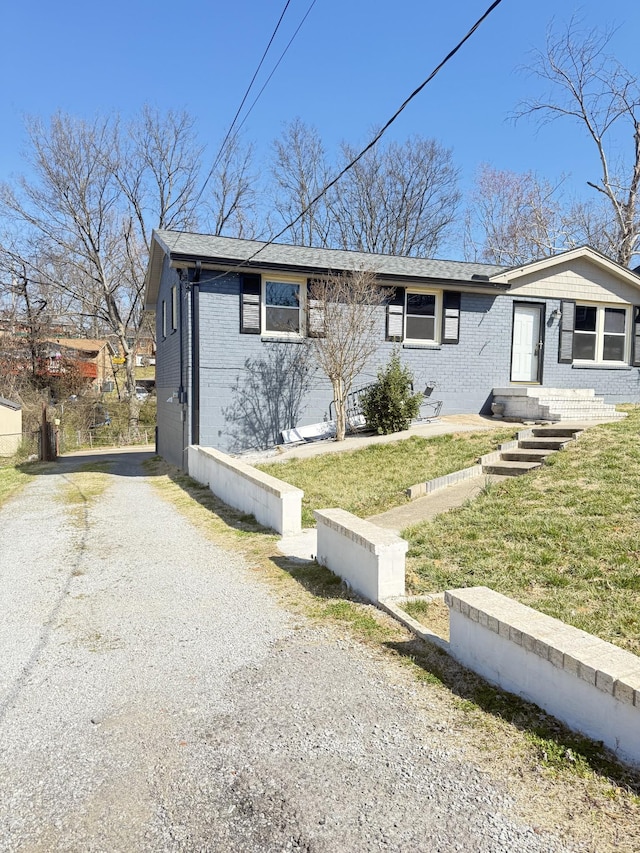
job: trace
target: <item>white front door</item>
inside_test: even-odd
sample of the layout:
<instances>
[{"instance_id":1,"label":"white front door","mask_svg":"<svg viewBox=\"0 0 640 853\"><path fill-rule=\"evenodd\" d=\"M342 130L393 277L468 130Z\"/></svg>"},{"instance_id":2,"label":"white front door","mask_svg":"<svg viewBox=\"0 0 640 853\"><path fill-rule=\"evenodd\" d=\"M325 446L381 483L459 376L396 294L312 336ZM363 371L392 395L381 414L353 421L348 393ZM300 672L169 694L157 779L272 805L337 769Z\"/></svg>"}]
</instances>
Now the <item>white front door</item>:
<instances>
[{"instance_id":1,"label":"white front door","mask_svg":"<svg viewBox=\"0 0 640 853\"><path fill-rule=\"evenodd\" d=\"M512 353L511 382L539 382L539 360L541 353L541 317L542 305L515 304L514 309Z\"/></svg>"}]
</instances>

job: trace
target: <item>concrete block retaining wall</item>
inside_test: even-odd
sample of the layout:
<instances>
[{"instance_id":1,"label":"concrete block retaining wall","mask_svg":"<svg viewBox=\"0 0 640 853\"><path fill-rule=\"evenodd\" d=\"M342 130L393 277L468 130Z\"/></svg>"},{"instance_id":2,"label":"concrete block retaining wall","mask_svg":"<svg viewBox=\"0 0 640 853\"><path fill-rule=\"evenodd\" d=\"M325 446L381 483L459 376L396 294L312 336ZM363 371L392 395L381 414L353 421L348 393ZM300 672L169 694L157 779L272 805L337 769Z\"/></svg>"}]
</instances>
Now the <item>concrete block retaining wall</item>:
<instances>
[{"instance_id":1,"label":"concrete block retaining wall","mask_svg":"<svg viewBox=\"0 0 640 853\"><path fill-rule=\"evenodd\" d=\"M407 496L411 499L426 495L454 484L463 480L471 479L483 475L483 465L501 461L501 452L517 448L519 439L531 437L533 433L533 429L527 429L519 432L516 440L509 441L501 444L500 449L480 457L480 463L422 483L409 487L406 492Z\"/></svg>"},{"instance_id":2,"label":"concrete block retaining wall","mask_svg":"<svg viewBox=\"0 0 640 853\"><path fill-rule=\"evenodd\" d=\"M640 658L613 645L484 587L447 591L444 599L450 609L450 652L457 660L489 681L538 705L574 729L604 743L624 760L640 766Z\"/></svg>"},{"instance_id":3,"label":"concrete block retaining wall","mask_svg":"<svg viewBox=\"0 0 640 853\"><path fill-rule=\"evenodd\" d=\"M388 597L401 596L405 594L405 558L408 547L408 542L391 531L381 528L342 509L333 508L314 511L317 524L317 560L347 582L353 590L373 602L377 602Z\"/></svg>"},{"instance_id":4,"label":"concrete block retaining wall","mask_svg":"<svg viewBox=\"0 0 640 853\"><path fill-rule=\"evenodd\" d=\"M259 523L274 530L284 536L298 534L301 530L301 508L303 493L300 489L262 472L243 462L213 448L191 445L188 449L188 472L191 477L209 488L214 494L231 507L254 516Z\"/></svg>"}]
</instances>

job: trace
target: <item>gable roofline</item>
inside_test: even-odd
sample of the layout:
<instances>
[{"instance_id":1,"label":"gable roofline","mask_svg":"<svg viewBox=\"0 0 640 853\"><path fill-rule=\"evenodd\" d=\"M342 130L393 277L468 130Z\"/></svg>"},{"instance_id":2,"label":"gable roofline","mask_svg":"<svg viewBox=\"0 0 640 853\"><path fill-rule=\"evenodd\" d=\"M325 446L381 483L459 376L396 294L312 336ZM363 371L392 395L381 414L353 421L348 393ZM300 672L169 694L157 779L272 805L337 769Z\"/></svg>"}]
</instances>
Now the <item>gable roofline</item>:
<instances>
[{"instance_id":1,"label":"gable roofline","mask_svg":"<svg viewBox=\"0 0 640 853\"><path fill-rule=\"evenodd\" d=\"M109 356L113 356L117 352L110 341L103 339L68 338L58 337L50 337L45 339L46 343L59 346L63 349L69 350L77 352L93 353L92 357L98 357L103 350L107 348Z\"/></svg>"},{"instance_id":2,"label":"gable roofline","mask_svg":"<svg viewBox=\"0 0 640 853\"><path fill-rule=\"evenodd\" d=\"M163 259L168 256L172 267L188 267L199 261L203 266L238 272L267 270L292 272L304 275L323 274L330 272L346 272L363 269L371 270L380 281L411 283L428 283L437 282L495 291L507 289L503 282L491 278L505 271L506 267L488 264L407 257L342 250L295 246L251 240L169 231L154 231L145 283L145 309L152 309L157 302Z\"/></svg>"},{"instance_id":3,"label":"gable roofline","mask_svg":"<svg viewBox=\"0 0 640 853\"><path fill-rule=\"evenodd\" d=\"M556 266L578 259L588 259L597 266L611 273L636 288L640 288L640 275L625 267L588 245L584 245L579 247L548 257L522 265L510 268L491 277L491 281L503 283L510 285L522 277L552 269Z\"/></svg>"}]
</instances>

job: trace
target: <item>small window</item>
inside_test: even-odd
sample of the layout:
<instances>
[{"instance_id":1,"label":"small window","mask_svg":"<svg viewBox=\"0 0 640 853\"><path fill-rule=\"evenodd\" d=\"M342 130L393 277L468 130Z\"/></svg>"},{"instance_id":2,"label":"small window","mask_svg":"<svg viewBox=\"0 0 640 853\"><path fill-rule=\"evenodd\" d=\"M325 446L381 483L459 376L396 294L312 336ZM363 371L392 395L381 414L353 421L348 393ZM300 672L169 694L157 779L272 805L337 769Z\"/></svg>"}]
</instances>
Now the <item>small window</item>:
<instances>
[{"instance_id":1,"label":"small window","mask_svg":"<svg viewBox=\"0 0 640 853\"><path fill-rule=\"evenodd\" d=\"M574 359L583 360L595 360L597 348L597 332L596 328L597 310L595 306L585 306L577 305L575 315L573 354Z\"/></svg>"},{"instance_id":2,"label":"small window","mask_svg":"<svg viewBox=\"0 0 640 853\"><path fill-rule=\"evenodd\" d=\"M406 297L405 328L405 339L426 342L436 342L438 338L438 300L436 294L432 293L407 292Z\"/></svg>"},{"instance_id":3,"label":"small window","mask_svg":"<svg viewBox=\"0 0 640 853\"><path fill-rule=\"evenodd\" d=\"M301 310L301 284L292 282L269 280L264 280L264 329L267 334L284 334L299 335L301 328L300 314Z\"/></svg>"},{"instance_id":4,"label":"small window","mask_svg":"<svg viewBox=\"0 0 640 853\"><path fill-rule=\"evenodd\" d=\"M177 286L174 285L171 289L171 327L172 331L177 330L177 325L178 321L177 316L178 312L177 307Z\"/></svg>"},{"instance_id":5,"label":"small window","mask_svg":"<svg viewBox=\"0 0 640 853\"><path fill-rule=\"evenodd\" d=\"M167 317L166 302L164 299L162 302L162 312L161 316L162 322L162 337L166 339L167 333Z\"/></svg>"},{"instance_id":6,"label":"small window","mask_svg":"<svg viewBox=\"0 0 640 853\"><path fill-rule=\"evenodd\" d=\"M626 309L622 309L606 308L604 318L603 355L603 360L608 361L623 361L625 358L626 328Z\"/></svg>"}]
</instances>

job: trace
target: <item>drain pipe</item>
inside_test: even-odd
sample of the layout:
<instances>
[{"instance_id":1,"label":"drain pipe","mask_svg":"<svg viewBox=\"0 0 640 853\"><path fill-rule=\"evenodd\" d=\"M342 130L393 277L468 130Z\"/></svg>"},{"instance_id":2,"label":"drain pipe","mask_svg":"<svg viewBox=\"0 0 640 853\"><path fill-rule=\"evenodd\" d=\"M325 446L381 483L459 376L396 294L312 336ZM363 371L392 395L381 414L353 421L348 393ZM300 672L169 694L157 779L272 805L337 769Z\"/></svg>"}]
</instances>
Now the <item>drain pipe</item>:
<instances>
[{"instance_id":1,"label":"drain pipe","mask_svg":"<svg viewBox=\"0 0 640 853\"><path fill-rule=\"evenodd\" d=\"M201 261L197 259L191 286L191 403L191 444L199 445L200 419L199 415L200 397L200 369L199 350L199 302L201 267Z\"/></svg>"}]
</instances>

